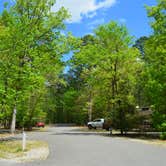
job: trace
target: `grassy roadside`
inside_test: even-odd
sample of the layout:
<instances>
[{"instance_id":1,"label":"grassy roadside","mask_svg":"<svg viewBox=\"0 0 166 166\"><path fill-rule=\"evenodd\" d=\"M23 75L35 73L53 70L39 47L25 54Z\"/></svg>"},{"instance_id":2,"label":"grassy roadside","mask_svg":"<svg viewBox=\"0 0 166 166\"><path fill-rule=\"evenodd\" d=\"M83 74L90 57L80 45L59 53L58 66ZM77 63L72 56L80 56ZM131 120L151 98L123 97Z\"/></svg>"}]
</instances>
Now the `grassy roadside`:
<instances>
[{"instance_id":1,"label":"grassy roadside","mask_svg":"<svg viewBox=\"0 0 166 166\"><path fill-rule=\"evenodd\" d=\"M36 150L43 148L48 148L48 144L46 142L38 141L27 141L26 151L22 151L22 141L3 141L1 142L0 143L0 158L3 159L7 159L26 158L26 156L28 152L36 149Z\"/></svg>"},{"instance_id":2,"label":"grassy roadside","mask_svg":"<svg viewBox=\"0 0 166 166\"><path fill-rule=\"evenodd\" d=\"M157 139L158 140L150 139L152 140L148 139L141 139L135 138L137 139L132 139L130 138L131 141L136 142L140 142L146 144L156 145L161 146L166 148L166 141L165 140L161 140Z\"/></svg>"}]
</instances>

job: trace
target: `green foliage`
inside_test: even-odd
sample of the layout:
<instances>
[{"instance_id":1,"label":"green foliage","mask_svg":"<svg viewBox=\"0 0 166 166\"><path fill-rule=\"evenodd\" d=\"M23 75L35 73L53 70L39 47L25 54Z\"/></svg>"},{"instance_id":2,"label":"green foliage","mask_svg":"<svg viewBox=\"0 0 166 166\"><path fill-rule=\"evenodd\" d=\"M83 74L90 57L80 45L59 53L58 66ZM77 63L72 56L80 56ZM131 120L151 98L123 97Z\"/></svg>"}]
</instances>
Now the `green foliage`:
<instances>
[{"instance_id":1,"label":"green foliage","mask_svg":"<svg viewBox=\"0 0 166 166\"><path fill-rule=\"evenodd\" d=\"M155 33L148 37L142 37L136 41L132 48L133 41L133 37L129 35L126 27L113 21L98 27L94 30L94 35L87 35L78 40L70 34L65 35L61 32L65 30L64 22L69 16L68 12L63 8L56 12L51 11L52 6L55 4L55 0L17 0L9 9L6 3L5 8L0 17L0 102L0 121L8 127L12 117L12 111L16 106L17 110L17 127L28 126L30 129L36 121L45 121L48 123L63 122L67 123L70 122L80 124L84 124L89 120L101 117L111 119L115 128L121 129L122 134L124 130L140 127L139 126L142 120L138 113L134 110L136 105L143 106L153 105L153 114L152 118L154 127L163 132L164 138L166 129L166 106L165 102L166 90L166 32L165 28L166 22L166 5L165 0L159 0L157 6L147 7L148 15L151 19L151 25ZM63 56L72 50L74 56L66 63L62 61ZM71 68L69 72L64 74L63 72L65 65Z\"/></svg>"},{"instance_id":2,"label":"green foliage","mask_svg":"<svg viewBox=\"0 0 166 166\"><path fill-rule=\"evenodd\" d=\"M154 127L155 127L160 131L164 131L162 132L166 131L166 115L163 111L163 113L160 111L154 111L153 116L153 123Z\"/></svg>"},{"instance_id":3,"label":"green foliage","mask_svg":"<svg viewBox=\"0 0 166 166\"><path fill-rule=\"evenodd\" d=\"M164 132L160 135L160 139L165 140L166 140L166 132Z\"/></svg>"},{"instance_id":4,"label":"green foliage","mask_svg":"<svg viewBox=\"0 0 166 166\"><path fill-rule=\"evenodd\" d=\"M154 31L154 33L147 41L145 47L145 54L146 52L145 59L146 63L145 74L147 78L146 87L146 95L147 95L149 99L151 104L154 105L154 109L155 109L153 117L153 122L155 127L165 132L166 128L162 126L166 123L166 105L165 101L166 89L166 55L165 57L166 49L166 42L165 44L166 38L166 33L165 29L166 21L166 15L165 11L166 7L166 4L164 0L160 0L157 6L152 7L148 7L148 16L154 19L153 20L151 24L151 25Z\"/></svg>"},{"instance_id":5,"label":"green foliage","mask_svg":"<svg viewBox=\"0 0 166 166\"><path fill-rule=\"evenodd\" d=\"M63 8L56 12L51 12L51 8L55 2L54 0L26 0L28 1L17 0L9 10L4 9L4 10L0 18L0 27L1 31L0 40L0 72L1 78L0 83L1 111L0 111L6 118L12 114L12 109L16 106L18 111L17 118L17 122L18 126L26 126L31 127L34 121L45 120L46 113L43 109L43 102L47 87L44 83L48 82L55 85L59 82L59 75L62 71L64 66L61 60L62 55L70 50L70 45L67 47L68 38L71 42L71 35L66 37L61 32L65 27L64 22L69 16L66 10Z\"/></svg>"},{"instance_id":6,"label":"green foliage","mask_svg":"<svg viewBox=\"0 0 166 166\"><path fill-rule=\"evenodd\" d=\"M148 39L148 37L144 36L142 37L141 37L134 42L136 43L132 46L138 48L142 56L143 59L145 55L145 44Z\"/></svg>"},{"instance_id":7,"label":"green foliage","mask_svg":"<svg viewBox=\"0 0 166 166\"><path fill-rule=\"evenodd\" d=\"M94 118L111 116L111 112L115 111L115 114L119 114L118 119L120 122L118 125L119 128L123 120L119 109L119 105L118 101L121 101L120 106L124 110L124 114L128 113L131 108L134 109L135 101L134 93L134 89L136 84L136 76L142 66L141 62L138 62L137 59L140 55L138 50L129 46L132 42L132 38L128 33L126 27L115 22L111 22L104 25L99 26L95 31L95 35L93 36L88 35L82 38L82 44L77 52L75 53L71 62L71 67L75 69L75 70L79 69L79 78L82 82L80 91L83 99L84 97L84 104L82 108L83 110L87 110L87 113L92 112ZM92 108L89 106L92 105Z\"/></svg>"},{"instance_id":8,"label":"green foliage","mask_svg":"<svg viewBox=\"0 0 166 166\"><path fill-rule=\"evenodd\" d=\"M147 6L148 16L148 17L152 17L153 18L151 24L152 27L155 33L155 35L159 34L163 34L166 33L165 24L166 26L165 22L166 24L166 14L165 9L166 11L166 5L165 0L159 0L158 3L158 5L156 6L151 7Z\"/></svg>"}]
</instances>

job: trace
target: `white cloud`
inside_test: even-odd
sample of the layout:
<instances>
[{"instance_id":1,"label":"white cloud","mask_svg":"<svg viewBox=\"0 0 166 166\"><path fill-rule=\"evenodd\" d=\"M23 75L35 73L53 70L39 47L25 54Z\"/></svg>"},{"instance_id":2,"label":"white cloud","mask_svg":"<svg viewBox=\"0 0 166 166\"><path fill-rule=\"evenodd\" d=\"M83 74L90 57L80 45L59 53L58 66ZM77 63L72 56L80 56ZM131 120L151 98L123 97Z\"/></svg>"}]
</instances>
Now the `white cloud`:
<instances>
[{"instance_id":1,"label":"white cloud","mask_svg":"<svg viewBox=\"0 0 166 166\"><path fill-rule=\"evenodd\" d=\"M94 29L98 26L104 23L105 21L105 19L103 18L99 19L97 19L93 21L88 24L89 29Z\"/></svg>"},{"instance_id":2,"label":"white cloud","mask_svg":"<svg viewBox=\"0 0 166 166\"><path fill-rule=\"evenodd\" d=\"M97 10L102 9L110 8L111 7L115 4L116 0L103 0L99 2L96 1L98 0L57 0L57 1L53 8L52 9L53 11L57 11L59 8L63 6L64 7L67 9L68 9L69 13L72 15L71 22L80 22L84 16L85 17L91 18L93 17L97 14Z\"/></svg>"}]
</instances>

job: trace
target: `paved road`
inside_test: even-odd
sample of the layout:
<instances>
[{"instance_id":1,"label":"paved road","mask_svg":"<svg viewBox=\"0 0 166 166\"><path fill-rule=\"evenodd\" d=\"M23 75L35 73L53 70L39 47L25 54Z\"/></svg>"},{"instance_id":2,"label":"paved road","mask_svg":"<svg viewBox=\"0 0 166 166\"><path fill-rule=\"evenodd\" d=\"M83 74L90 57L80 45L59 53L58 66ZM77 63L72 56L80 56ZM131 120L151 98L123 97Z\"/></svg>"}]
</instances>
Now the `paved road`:
<instances>
[{"instance_id":1,"label":"paved road","mask_svg":"<svg viewBox=\"0 0 166 166\"><path fill-rule=\"evenodd\" d=\"M49 128L47 132L43 132L33 133L29 134L29 139L36 139L43 140L48 142L50 147L50 154L47 160L43 161L38 161L30 163L20 164L16 164L9 162L4 162L0 161L0 166L166 166L166 147L161 146L157 145L146 144L141 142L132 141L128 139L116 138L109 137L108 134L89 133L76 131L78 129L71 127L53 127Z\"/></svg>"}]
</instances>

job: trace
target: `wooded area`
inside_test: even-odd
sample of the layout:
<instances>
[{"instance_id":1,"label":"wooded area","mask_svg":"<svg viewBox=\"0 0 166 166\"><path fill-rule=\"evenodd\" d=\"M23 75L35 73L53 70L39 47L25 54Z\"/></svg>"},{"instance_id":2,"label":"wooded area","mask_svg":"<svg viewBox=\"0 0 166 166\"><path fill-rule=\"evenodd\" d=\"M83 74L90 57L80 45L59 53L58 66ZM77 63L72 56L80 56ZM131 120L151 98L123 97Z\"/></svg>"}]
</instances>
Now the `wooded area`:
<instances>
[{"instance_id":1,"label":"wooded area","mask_svg":"<svg viewBox=\"0 0 166 166\"><path fill-rule=\"evenodd\" d=\"M4 9L0 16L0 118L0 125L9 128L15 115L16 115L16 127L20 128L25 127L31 129L34 124L39 121L44 121L47 123L75 123L80 125L84 124L89 120L101 117L111 119L115 128L124 131L131 128L137 127L141 121L137 108L148 107L153 111L152 118L153 127L162 132L166 138L166 43L166 4L165 0L160 0L157 6L151 7L147 6L146 8L153 34L149 36L144 36L136 40L129 33L125 25L112 21L106 24L101 25L94 30L94 35L86 35L81 38L77 38L65 30L65 20L70 17L66 9L62 8L56 12L51 11L52 6L55 4L55 0L16 0L15 4L4 4ZM70 53L71 51L73 55L69 61L65 62L63 57Z\"/></svg>"}]
</instances>

